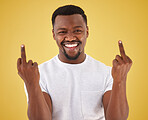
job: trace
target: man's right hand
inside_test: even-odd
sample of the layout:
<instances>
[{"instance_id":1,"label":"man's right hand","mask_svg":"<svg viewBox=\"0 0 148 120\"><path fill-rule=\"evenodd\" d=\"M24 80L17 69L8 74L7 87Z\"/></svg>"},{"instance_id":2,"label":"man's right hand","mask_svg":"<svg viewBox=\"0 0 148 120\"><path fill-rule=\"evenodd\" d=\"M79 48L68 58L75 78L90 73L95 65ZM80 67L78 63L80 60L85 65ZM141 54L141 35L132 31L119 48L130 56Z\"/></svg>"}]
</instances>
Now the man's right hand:
<instances>
[{"instance_id":1,"label":"man's right hand","mask_svg":"<svg viewBox=\"0 0 148 120\"><path fill-rule=\"evenodd\" d=\"M39 79L40 77L38 67L38 65L35 61L34 64L32 60L27 61L29 62L27 64L26 59L25 46L23 45L21 45L21 58L18 58L17 63L17 67L19 76L23 79L27 87L29 84L29 86L32 85L30 86L34 85L39 84Z\"/></svg>"}]
</instances>

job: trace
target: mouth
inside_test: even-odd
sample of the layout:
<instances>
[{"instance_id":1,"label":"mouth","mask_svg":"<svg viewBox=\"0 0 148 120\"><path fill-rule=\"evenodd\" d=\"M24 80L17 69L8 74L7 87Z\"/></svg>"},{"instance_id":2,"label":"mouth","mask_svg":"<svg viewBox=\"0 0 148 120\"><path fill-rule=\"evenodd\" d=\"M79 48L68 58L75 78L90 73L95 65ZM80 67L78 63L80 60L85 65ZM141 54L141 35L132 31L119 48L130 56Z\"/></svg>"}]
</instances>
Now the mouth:
<instances>
[{"instance_id":1,"label":"mouth","mask_svg":"<svg viewBox=\"0 0 148 120\"><path fill-rule=\"evenodd\" d=\"M62 43L62 45L70 50L74 50L75 49L79 46L80 42L66 42Z\"/></svg>"}]
</instances>

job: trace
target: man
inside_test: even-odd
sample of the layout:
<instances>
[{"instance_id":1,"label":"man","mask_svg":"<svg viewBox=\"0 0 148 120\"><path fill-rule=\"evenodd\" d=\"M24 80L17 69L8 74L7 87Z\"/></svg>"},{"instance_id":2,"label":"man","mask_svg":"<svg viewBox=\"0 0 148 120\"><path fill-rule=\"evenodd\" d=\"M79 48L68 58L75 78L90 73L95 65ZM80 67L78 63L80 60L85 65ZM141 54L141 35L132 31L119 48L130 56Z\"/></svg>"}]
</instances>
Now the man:
<instances>
[{"instance_id":1,"label":"man","mask_svg":"<svg viewBox=\"0 0 148 120\"><path fill-rule=\"evenodd\" d=\"M113 61L113 65L112 69L100 62L85 54L84 49L89 32L87 24L87 18L84 12L80 7L72 5L67 5L57 9L53 14L52 18L53 30L53 37L56 41L59 48L59 54L50 60L40 65L38 70L38 66L36 62L33 63L31 59L26 63L25 45L21 45L21 58L18 59L17 63L18 73L24 81L26 88L26 92L28 99L28 116L30 120L95 120L126 120L128 116L129 110L128 104L126 96L126 78L132 64L131 60L125 53L122 42L120 41L118 42L121 55L117 55Z\"/></svg>"}]
</instances>

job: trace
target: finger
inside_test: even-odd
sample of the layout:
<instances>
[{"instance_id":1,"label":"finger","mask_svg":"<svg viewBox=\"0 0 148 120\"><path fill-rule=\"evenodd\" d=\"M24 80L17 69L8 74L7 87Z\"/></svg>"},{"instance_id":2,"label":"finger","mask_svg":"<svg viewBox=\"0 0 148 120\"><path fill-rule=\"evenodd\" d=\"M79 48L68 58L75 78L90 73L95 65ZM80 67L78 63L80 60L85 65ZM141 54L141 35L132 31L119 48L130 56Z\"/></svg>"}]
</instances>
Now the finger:
<instances>
[{"instance_id":1,"label":"finger","mask_svg":"<svg viewBox=\"0 0 148 120\"><path fill-rule=\"evenodd\" d=\"M127 55L127 58L130 64L131 62L132 64L132 61Z\"/></svg>"},{"instance_id":2,"label":"finger","mask_svg":"<svg viewBox=\"0 0 148 120\"><path fill-rule=\"evenodd\" d=\"M33 65L34 67L38 67L38 66L37 62L34 62Z\"/></svg>"},{"instance_id":3,"label":"finger","mask_svg":"<svg viewBox=\"0 0 148 120\"><path fill-rule=\"evenodd\" d=\"M123 64L124 62L122 58L120 57L122 56L116 55L116 58L115 58L118 62L119 64Z\"/></svg>"},{"instance_id":4,"label":"finger","mask_svg":"<svg viewBox=\"0 0 148 120\"><path fill-rule=\"evenodd\" d=\"M31 60L29 60L28 63L31 67L33 65L33 61Z\"/></svg>"},{"instance_id":5,"label":"finger","mask_svg":"<svg viewBox=\"0 0 148 120\"><path fill-rule=\"evenodd\" d=\"M113 62L113 67L117 66L118 64L118 63L117 59L114 59Z\"/></svg>"},{"instance_id":6,"label":"finger","mask_svg":"<svg viewBox=\"0 0 148 120\"><path fill-rule=\"evenodd\" d=\"M119 46L120 54L124 61L128 61L127 60L124 48L121 40L119 40L118 44L119 42Z\"/></svg>"},{"instance_id":7,"label":"finger","mask_svg":"<svg viewBox=\"0 0 148 120\"><path fill-rule=\"evenodd\" d=\"M23 45L21 45L21 52L22 64L25 64L26 63L26 59L25 46Z\"/></svg>"},{"instance_id":8,"label":"finger","mask_svg":"<svg viewBox=\"0 0 148 120\"><path fill-rule=\"evenodd\" d=\"M17 69L19 70L21 63L21 58L18 58L17 63Z\"/></svg>"}]
</instances>

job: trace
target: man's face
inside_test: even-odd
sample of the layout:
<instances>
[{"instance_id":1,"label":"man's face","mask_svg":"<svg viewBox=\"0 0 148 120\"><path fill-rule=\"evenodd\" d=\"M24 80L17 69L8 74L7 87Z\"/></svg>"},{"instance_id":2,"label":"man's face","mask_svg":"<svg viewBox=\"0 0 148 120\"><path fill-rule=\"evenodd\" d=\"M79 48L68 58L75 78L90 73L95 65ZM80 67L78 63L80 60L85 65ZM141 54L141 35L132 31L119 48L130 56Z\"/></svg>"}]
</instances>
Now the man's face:
<instances>
[{"instance_id":1,"label":"man's face","mask_svg":"<svg viewBox=\"0 0 148 120\"><path fill-rule=\"evenodd\" d=\"M86 25L82 16L78 14L73 14L75 15L66 15L68 16L63 15L59 15L56 17L54 26L53 31L53 36L56 41L59 48L59 53L63 56L70 60L76 60L79 56L79 55L84 53L84 47L86 43L86 40L88 36L88 27Z\"/></svg>"}]
</instances>

